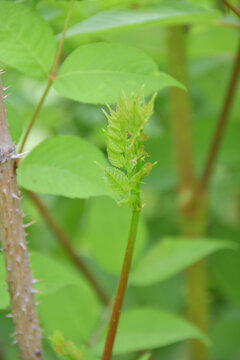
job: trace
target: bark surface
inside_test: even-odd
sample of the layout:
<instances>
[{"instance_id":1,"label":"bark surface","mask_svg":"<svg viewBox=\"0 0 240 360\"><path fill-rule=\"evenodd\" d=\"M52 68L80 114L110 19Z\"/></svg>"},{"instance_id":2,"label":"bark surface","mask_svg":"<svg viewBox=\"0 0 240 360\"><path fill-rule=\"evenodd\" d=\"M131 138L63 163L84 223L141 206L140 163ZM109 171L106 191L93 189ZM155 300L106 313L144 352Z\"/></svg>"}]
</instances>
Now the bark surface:
<instances>
[{"instance_id":1,"label":"bark surface","mask_svg":"<svg viewBox=\"0 0 240 360\"><path fill-rule=\"evenodd\" d=\"M11 139L9 131L4 102L4 91L2 87L2 82L0 77L0 240L1 238L6 271L6 278L8 285L13 319L15 331L14 334L14 340L18 346L21 360L43 360L43 355L41 341L41 333L35 305L33 283L30 268L24 229L23 218L20 201L21 196L16 181L16 154L15 147Z\"/></svg>"}]
</instances>

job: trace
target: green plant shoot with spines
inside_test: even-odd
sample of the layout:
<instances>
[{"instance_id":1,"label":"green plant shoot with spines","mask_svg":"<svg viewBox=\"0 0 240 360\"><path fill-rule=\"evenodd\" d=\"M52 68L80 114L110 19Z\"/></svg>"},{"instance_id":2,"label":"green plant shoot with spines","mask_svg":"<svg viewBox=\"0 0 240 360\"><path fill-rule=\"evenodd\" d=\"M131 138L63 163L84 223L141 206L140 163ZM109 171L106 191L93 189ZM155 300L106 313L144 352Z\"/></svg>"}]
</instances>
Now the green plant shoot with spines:
<instances>
[{"instance_id":1,"label":"green plant shoot with spines","mask_svg":"<svg viewBox=\"0 0 240 360\"><path fill-rule=\"evenodd\" d=\"M107 151L109 160L113 166L104 168L104 179L111 190L120 196L119 203L128 202L135 210L141 208L140 199L140 186L144 177L148 176L155 164L149 162L145 162L149 156L145 151L142 143L149 137L143 133L146 124L153 112L153 106L155 95L153 95L149 102L146 102L140 91L136 96L128 97L124 95L119 99L115 111L108 106L109 112L104 112L108 120L107 130L104 130L107 146Z\"/></svg>"},{"instance_id":2,"label":"green plant shoot with spines","mask_svg":"<svg viewBox=\"0 0 240 360\"><path fill-rule=\"evenodd\" d=\"M153 106L155 95L153 95L149 102L146 102L140 91L136 96L128 97L124 95L119 100L115 111L108 106L109 113L104 112L108 120L108 125L105 134L109 160L113 166L104 168L104 178L111 190L120 196L120 203L126 202L130 204L132 208L132 215L127 245L120 277L113 305L103 353L102 360L111 360L113 348L115 340L118 323L127 286L135 244L141 208L140 187L144 177L148 176L154 164L145 161L149 155L144 151L143 141L148 138L143 132L146 124L153 111Z\"/></svg>"}]
</instances>

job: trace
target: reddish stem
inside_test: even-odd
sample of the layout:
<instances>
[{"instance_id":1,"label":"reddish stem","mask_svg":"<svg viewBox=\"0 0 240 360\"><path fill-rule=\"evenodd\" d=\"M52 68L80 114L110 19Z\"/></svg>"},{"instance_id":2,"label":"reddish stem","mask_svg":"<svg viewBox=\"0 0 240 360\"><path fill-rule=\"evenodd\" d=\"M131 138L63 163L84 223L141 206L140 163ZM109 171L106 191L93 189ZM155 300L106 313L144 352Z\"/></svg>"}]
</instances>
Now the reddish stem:
<instances>
[{"instance_id":1,"label":"reddish stem","mask_svg":"<svg viewBox=\"0 0 240 360\"><path fill-rule=\"evenodd\" d=\"M112 357L113 348L120 315L128 281L129 274L130 270L136 237L138 224L139 220L140 211L133 210L128 241L121 273L117 289L110 320L108 331L105 343L104 351L102 356L102 360L110 360Z\"/></svg>"},{"instance_id":2,"label":"reddish stem","mask_svg":"<svg viewBox=\"0 0 240 360\"><path fill-rule=\"evenodd\" d=\"M234 99L235 91L237 87L240 70L240 44L239 42L238 49L234 63L232 72L231 76L222 108L216 130L204 168L203 173L198 185L197 192L199 194L203 193L207 189L213 170L216 159L220 149L220 145L221 145L229 116L229 113Z\"/></svg>"}]
</instances>

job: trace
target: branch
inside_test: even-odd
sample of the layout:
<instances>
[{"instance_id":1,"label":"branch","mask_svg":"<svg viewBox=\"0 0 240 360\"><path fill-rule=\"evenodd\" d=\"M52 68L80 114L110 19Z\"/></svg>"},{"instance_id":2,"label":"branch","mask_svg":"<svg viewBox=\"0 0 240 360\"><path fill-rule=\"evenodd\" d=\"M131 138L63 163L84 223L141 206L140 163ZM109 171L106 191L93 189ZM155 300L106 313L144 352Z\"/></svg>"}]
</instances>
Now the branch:
<instances>
[{"instance_id":1,"label":"branch","mask_svg":"<svg viewBox=\"0 0 240 360\"><path fill-rule=\"evenodd\" d=\"M4 97L1 80L0 78L0 236L2 243L6 272L14 325L15 330L14 334L16 338L15 341L18 345L21 360L38 359L43 359L41 340L41 333L35 305L33 283L30 268L25 237L22 212L20 202L20 194L18 190L16 179L15 162L16 153L14 144L12 143L8 127L4 102Z\"/></svg>"},{"instance_id":2,"label":"branch","mask_svg":"<svg viewBox=\"0 0 240 360\"><path fill-rule=\"evenodd\" d=\"M27 140L30 133L38 115L41 109L47 95L52 85L52 81L53 80L49 79L48 83L44 92L38 104L36 109L28 126L21 143L19 149L19 153L22 153ZM16 161L17 165L19 165L20 159L19 157Z\"/></svg>"},{"instance_id":3,"label":"branch","mask_svg":"<svg viewBox=\"0 0 240 360\"><path fill-rule=\"evenodd\" d=\"M68 237L65 233L56 222L45 206L42 202L37 195L32 192L27 190L26 192L35 205L46 222L51 230L57 238L61 246L65 249L66 253L70 259L76 267L84 276L95 292L100 300L106 306L109 302L108 296L106 295L104 291L99 285L94 277L88 269L84 263L76 253L74 249L71 244L71 242Z\"/></svg>"},{"instance_id":4,"label":"branch","mask_svg":"<svg viewBox=\"0 0 240 360\"><path fill-rule=\"evenodd\" d=\"M180 230L182 235L188 238L193 238L203 236L205 224L205 205L202 198L198 198L196 204L193 204L193 199L196 187L196 181L193 163L193 154L190 115L190 101L188 93L176 88L171 88L172 127L174 135L174 148L176 156L177 167L179 179L179 208ZM188 318L192 323L203 331L207 333L209 316L208 304L207 275L204 260L195 264L188 269L186 273L186 294ZM168 44L169 70L170 74L186 85L187 81L186 29L182 26L170 27L169 30ZM189 359L194 360L208 360L208 349L203 343L197 340L189 339Z\"/></svg>"},{"instance_id":5,"label":"branch","mask_svg":"<svg viewBox=\"0 0 240 360\"><path fill-rule=\"evenodd\" d=\"M65 40L66 32L68 27L72 12L75 0L71 0L71 1L65 21L64 27L60 41L57 51L52 71L49 77L48 83L45 90L43 94L28 126L22 141L20 145L19 152L20 153L22 153L27 140L30 133L44 102L45 99L49 91L56 76L56 74L60 59L62 52L63 45ZM20 160L21 159L17 159L17 165L19 164Z\"/></svg>"},{"instance_id":6,"label":"branch","mask_svg":"<svg viewBox=\"0 0 240 360\"><path fill-rule=\"evenodd\" d=\"M240 10L232 4L227 0L223 0L223 3L233 11L236 15L240 17Z\"/></svg>"},{"instance_id":7,"label":"branch","mask_svg":"<svg viewBox=\"0 0 240 360\"><path fill-rule=\"evenodd\" d=\"M180 211L182 212L189 211L188 207L189 201L194 191L196 182L194 169L191 122L190 117L190 103L188 93L184 90L172 87L170 91L171 121L171 125L173 136L173 146L179 182ZM186 29L183 27L173 27L168 30L168 50L169 72L171 76L172 76L185 85L187 85L186 63L187 63L185 46L186 48Z\"/></svg>"},{"instance_id":8,"label":"branch","mask_svg":"<svg viewBox=\"0 0 240 360\"><path fill-rule=\"evenodd\" d=\"M219 152L220 146L222 142L229 114L233 101L238 82L238 78L240 70L240 42L238 48L231 75L230 80L225 98L221 112L219 118L216 130L204 168L203 173L198 185L197 192L199 194L203 193L207 189L213 170L216 159Z\"/></svg>"}]
</instances>

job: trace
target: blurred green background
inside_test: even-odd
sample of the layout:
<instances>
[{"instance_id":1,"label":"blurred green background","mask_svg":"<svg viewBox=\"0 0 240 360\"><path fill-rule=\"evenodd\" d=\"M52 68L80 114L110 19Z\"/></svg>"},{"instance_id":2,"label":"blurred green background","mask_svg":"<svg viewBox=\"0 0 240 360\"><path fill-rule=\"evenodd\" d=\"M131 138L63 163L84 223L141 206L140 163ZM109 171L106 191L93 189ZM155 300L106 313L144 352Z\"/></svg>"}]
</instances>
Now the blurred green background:
<instances>
[{"instance_id":1,"label":"blurred green background","mask_svg":"<svg viewBox=\"0 0 240 360\"><path fill-rule=\"evenodd\" d=\"M207 154L224 98L239 40L239 21L219 0L193 1L188 2L221 12L215 21L197 21L191 25L186 22L187 42L188 93L191 105L191 119L196 173L200 173ZM110 298L116 286L128 229L129 215L124 207L118 208L114 202L106 197L86 199L70 199L60 196L40 195L42 200L69 237L73 245ZM155 101L155 111L146 130L149 138L145 146L152 160L158 162L143 188L143 201L146 205L143 211L136 262L140 261L145 251L165 237L179 235L177 201L178 180L175 167L170 121L169 88L159 92ZM222 250L206 259L209 277L210 336L212 340L211 360L240 360L240 253L230 250ZM214 171L209 194L209 209L207 223L207 237L231 240L238 243L240 238L240 119L239 115L240 91L238 87L221 149ZM66 338L73 340L79 348L91 335L103 310L95 295L82 277L84 293L80 285L60 276L57 269L49 269L52 275L63 279L56 288L45 292L40 299L39 314L45 332L50 335L55 328L61 330ZM72 135L82 137L105 152L105 142L102 130L107 124L102 110L103 106L79 103L60 97L52 88L27 142L26 151L30 150L45 139L57 135ZM150 24L131 26L71 36L65 42L62 59L77 47L83 44L101 41L126 43L143 50L158 63L160 71L167 72L167 24ZM32 78L4 64L6 71L3 80L5 86L11 85L6 103L11 133L16 146L28 123L45 87L45 80ZM151 306L169 310L183 315L186 307L186 295L183 272L167 280L148 286L129 286L124 305L125 309L136 306ZM23 191L22 207L27 215L26 222L37 220L27 231L30 250L49 256L58 266L78 274L34 205ZM84 0L76 2L70 23L70 27L104 10L143 9L154 9L162 1L138 0L105 0L93 1ZM56 0L27 0L19 2L35 9L50 25L56 35L60 34L70 1ZM0 337L4 355L1 359L12 360L18 359L16 347L11 345L9 334L13 331L10 319L3 317L10 309L1 310ZM186 360L187 347L184 342L152 350L153 358L167 360ZM45 338L46 359L58 359ZM115 359L137 359L136 355L121 355Z\"/></svg>"}]
</instances>

